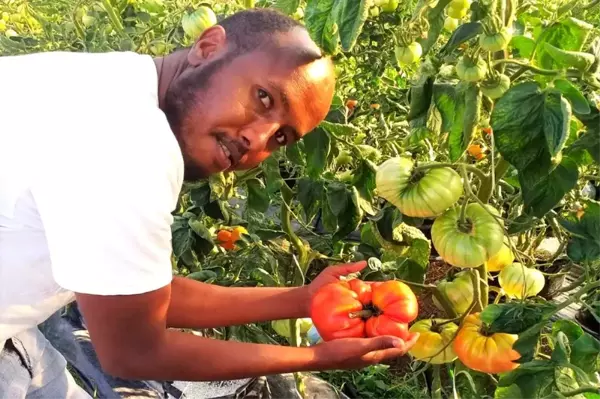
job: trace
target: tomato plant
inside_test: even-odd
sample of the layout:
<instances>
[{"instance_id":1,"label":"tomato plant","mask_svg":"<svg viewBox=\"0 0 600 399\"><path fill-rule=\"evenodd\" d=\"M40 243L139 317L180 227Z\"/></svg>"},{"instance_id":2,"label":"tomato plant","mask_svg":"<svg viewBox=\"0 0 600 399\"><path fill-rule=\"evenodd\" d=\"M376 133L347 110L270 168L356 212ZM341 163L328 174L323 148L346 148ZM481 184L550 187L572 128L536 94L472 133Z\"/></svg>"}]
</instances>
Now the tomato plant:
<instances>
[{"instance_id":1,"label":"tomato plant","mask_svg":"<svg viewBox=\"0 0 600 399\"><path fill-rule=\"evenodd\" d=\"M333 289L360 317L335 312L337 299L327 297L312 319L325 339L340 333L338 327L345 319L363 334L422 332L422 338L410 353L412 373L432 397L527 397L578 397L597 394L600 345L597 333L600 253L600 11L596 0L573 1L445 0L432 1L276 0L205 2L163 0L41 1L9 0L0 4L0 46L3 56L41 51L133 51L158 57L192 44L197 33L221 18L246 8L273 7L301 22L318 45L336 63L337 91L325 120L298 143L278 151L253 170L221 173L184 185L172 225L174 274L222 286L298 286L309 283L326 265L368 259L368 267L357 277L376 293L375 283L394 285L412 299L402 282L420 301L432 301L435 311L413 309L399 324L386 315L398 316L385 295L361 301L343 284ZM207 331L205 336L286 345L311 345L303 321L283 320ZM575 306L588 316L572 319L563 311ZM386 392L367 384L373 395Z\"/></svg>"}]
</instances>

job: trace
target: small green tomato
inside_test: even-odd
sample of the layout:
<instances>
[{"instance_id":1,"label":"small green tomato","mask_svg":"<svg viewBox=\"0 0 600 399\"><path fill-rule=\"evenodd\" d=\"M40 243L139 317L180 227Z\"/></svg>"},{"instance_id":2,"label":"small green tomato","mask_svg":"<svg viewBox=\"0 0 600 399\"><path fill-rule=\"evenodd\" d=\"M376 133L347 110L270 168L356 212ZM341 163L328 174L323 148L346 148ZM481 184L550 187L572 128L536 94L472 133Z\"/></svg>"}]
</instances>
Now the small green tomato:
<instances>
[{"instance_id":1,"label":"small green tomato","mask_svg":"<svg viewBox=\"0 0 600 399\"><path fill-rule=\"evenodd\" d=\"M457 29L457 28L459 24L459 20L455 18L449 17L447 17L444 22L444 29L449 32L452 32Z\"/></svg>"},{"instance_id":2,"label":"small green tomato","mask_svg":"<svg viewBox=\"0 0 600 399\"><path fill-rule=\"evenodd\" d=\"M461 57L456 66L456 72L459 78L464 81L471 82L476 82L481 80L485 77L487 70L487 66L485 62L480 58L474 61L464 57Z\"/></svg>"},{"instance_id":3,"label":"small green tomato","mask_svg":"<svg viewBox=\"0 0 600 399\"><path fill-rule=\"evenodd\" d=\"M492 99L495 100L501 97L509 88L511 83L510 79L507 75L501 74L496 78L488 81L484 81L481 85L481 90L483 94Z\"/></svg>"},{"instance_id":4,"label":"small green tomato","mask_svg":"<svg viewBox=\"0 0 600 399\"><path fill-rule=\"evenodd\" d=\"M395 57L399 65L404 65L411 64L417 61L422 55L422 48L420 44L415 41L410 44L406 47L397 46L395 49Z\"/></svg>"},{"instance_id":5,"label":"small green tomato","mask_svg":"<svg viewBox=\"0 0 600 399\"><path fill-rule=\"evenodd\" d=\"M495 52L506 49L512 37L507 29L503 28L500 32L491 35L481 34L479 37L479 43L482 49L491 52Z\"/></svg>"},{"instance_id":6,"label":"small green tomato","mask_svg":"<svg viewBox=\"0 0 600 399\"><path fill-rule=\"evenodd\" d=\"M468 8L457 8L450 6L447 10L447 15L453 18L457 19L461 19L467 15Z\"/></svg>"}]
</instances>

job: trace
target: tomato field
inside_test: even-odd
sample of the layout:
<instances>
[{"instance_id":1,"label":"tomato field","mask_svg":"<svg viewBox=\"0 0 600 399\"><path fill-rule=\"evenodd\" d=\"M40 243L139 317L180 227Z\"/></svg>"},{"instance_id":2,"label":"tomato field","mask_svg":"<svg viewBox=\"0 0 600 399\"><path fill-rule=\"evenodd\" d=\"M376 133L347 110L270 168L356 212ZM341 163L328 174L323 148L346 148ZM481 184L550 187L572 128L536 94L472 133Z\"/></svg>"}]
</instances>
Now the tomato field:
<instances>
[{"instance_id":1,"label":"tomato field","mask_svg":"<svg viewBox=\"0 0 600 399\"><path fill-rule=\"evenodd\" d=\"M274 7L302 22L320 47L335 59L338 89L326 119L301 141L274 154L254 170L224 173L184 185L173 225L173 273L202 281L227 286L296 286L308 284L325 266L367 259L369 265L356 277L367 282L398 281L410 288L418 303L418 315L405 320L408 329L422 334L409 355L395 363L349 372L324 372L319 374L351 397L514 398L600 398L600 4L599 0L261 0L254 1L138 0L7 0L0 5L0 50L2 55L49 51L133 51L158 57L191 43L205 25L246 7ZM201 331L209 337L286 345L314 345L312 320L293 320ZM193 13L209 6L216 18ZM316 326L324 339L328 332Z\"/></svg>"}]
</instances>

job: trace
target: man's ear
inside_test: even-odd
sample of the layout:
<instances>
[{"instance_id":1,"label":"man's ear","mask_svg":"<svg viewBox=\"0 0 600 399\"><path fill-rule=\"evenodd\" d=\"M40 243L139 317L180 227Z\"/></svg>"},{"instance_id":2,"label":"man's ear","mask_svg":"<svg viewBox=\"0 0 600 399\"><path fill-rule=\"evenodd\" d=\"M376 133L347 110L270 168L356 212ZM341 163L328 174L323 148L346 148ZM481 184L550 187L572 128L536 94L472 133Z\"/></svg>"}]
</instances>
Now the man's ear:
<instances>
[{"instance_id":1,"label":"man's ear","mask_svg":"<svg viewBox=\"0 0 600 399\"><path fill-rule=\"evenodd\" d=\"M224 28L219 25L213 25L205 30L191 48L187 56L188 62L191 66L197 66L214 56L226 47L226 34Z\"/></svg>"}]
</instances>

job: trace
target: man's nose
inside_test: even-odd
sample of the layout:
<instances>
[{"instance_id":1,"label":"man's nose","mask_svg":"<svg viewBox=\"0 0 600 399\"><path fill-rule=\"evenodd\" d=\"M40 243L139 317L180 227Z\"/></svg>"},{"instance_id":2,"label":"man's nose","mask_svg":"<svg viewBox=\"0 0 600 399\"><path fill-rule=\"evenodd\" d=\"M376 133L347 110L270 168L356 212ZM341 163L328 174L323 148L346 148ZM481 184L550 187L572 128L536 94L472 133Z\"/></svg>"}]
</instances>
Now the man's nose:
<instances>
[{"instance_id":1,"label":"man's nose","mask_svg":"<svg viewBox=\"0 0 600 399\"><path fill-rule=\"evenodd\" d=\"M267 148L269 140L272 136L280 127L277 123L256 122L244 128L241 132L240 138L248 148L251 151L261 151Z\"/></svg>"}]
</instances>

